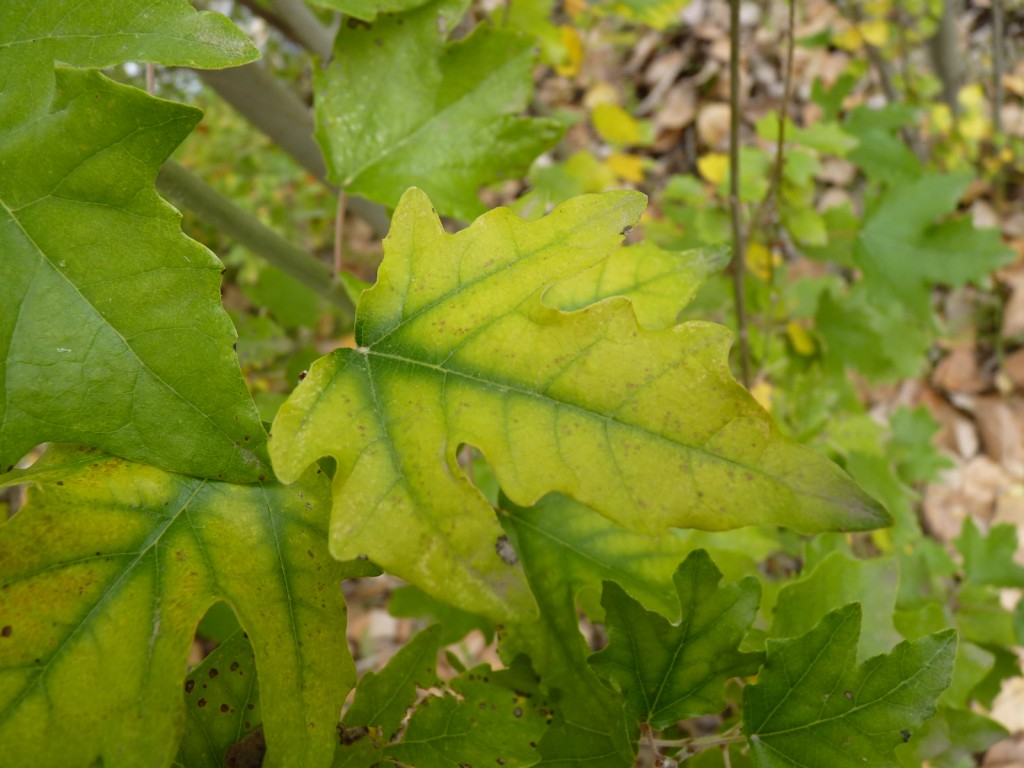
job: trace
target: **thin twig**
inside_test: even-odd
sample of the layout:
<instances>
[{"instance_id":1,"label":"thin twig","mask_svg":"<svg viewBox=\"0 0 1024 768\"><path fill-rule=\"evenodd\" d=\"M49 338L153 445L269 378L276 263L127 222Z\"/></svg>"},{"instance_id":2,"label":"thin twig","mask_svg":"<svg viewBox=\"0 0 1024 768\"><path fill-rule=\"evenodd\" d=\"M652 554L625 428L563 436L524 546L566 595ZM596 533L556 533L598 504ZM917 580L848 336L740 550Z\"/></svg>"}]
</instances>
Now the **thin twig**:
<instances>
[{"instance_id":1,"label":"thin twig","mask_svg":"<svg viewBox=\"0 0 1024 768\"><path fill-rule=\"evenodd\" d=\"M770 208L778 194L784 173L785 155L784 150L786 127L792 95L793 81L793 63L795 44L794 38L795 20L795 0L789 0L787 47L783 97L779 112L776 152L768 190L756 212L748 232L750 238L756 237Z\"/></svg>"},{"instance_id":2,"label":"thin twig","mask_svg":"<svg viewBox=\"0 0 1024 768\"><path fill-rule=\"evenodd\" d=\"M740 0L730 0L730 137L729 155L730 177L730 206L732 225L733 253L731 266L733 281L741 371L741 382L745 387L750 388L750 361L748 331L746 317L744 280L745 276L745 252L744 235L741 218L741 208L739 192L740 163L739 156L740 86Z\"/></svg>"},{"instance_id":3,"label":"thin twig","mask_svg":"<svg viewBox=\"0 0 1024 768\"><path fill-rule=\"evenodd\" d=\"M1002 133L1001 110L1003 97L1002 78L1004 69L1003 52L1003 28L1004 24L1002 0L992 0L991 10L992 14L992 31L993 39L992 43L993 109L992 120L994 134Z\"/></svg>"}]
</instances>

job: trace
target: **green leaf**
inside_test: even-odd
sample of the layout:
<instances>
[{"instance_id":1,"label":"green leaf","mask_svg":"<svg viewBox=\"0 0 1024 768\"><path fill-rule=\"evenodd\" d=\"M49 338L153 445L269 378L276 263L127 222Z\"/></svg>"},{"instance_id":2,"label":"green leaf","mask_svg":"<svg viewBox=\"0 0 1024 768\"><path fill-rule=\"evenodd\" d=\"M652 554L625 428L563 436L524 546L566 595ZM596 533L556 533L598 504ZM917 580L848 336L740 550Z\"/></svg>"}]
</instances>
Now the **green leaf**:
<instances>
[{"instance_id":1,"label":"green leaf","mask_svg":"<svg viewBox=\"0 0 1024 768\"><path fill-rule=\"evenodd\" d=\"M504 519L506 527L513 528L517 542L529 538L532 548L544 549L545 556L558 563L558 571L592 620L601 621L604 615L600 602L603 580L614 580L648 608L678 620L679 601L664 589L678 565L691 549L684 537L687 532L673 531L663 537L651 538L622 528L588 507L559 494L550 494L531 508L514 507L515 514Z\"/></svg>"},{"instance_id":2,"label":"green leaf","mask_svg":"<svg viewBox=\"0 0 1024 768\"><path fill-rule=\"evenodd\" d=\"M672 25L679 22L679 16L683 9L689 4L689 0L602 0L599 5L606 6L609 11L631 21L646 25L658 30L663 30Z\"/></svg>"},{"instance_id":3,"label":"green leaf","mask_svg":"<svg viewBox=\"0 0 1024 768\"><path fill-rule=\"evenodd\" d=\"M445 44L446 30L455 24L465 8L465 0L436 0L405 14L380 17L374 25L343 25L337 36L332 64L315 74L317 126L316 136L326 157L332 180L352 192L393 207L407 188L415 183L426 190L441 213L468 220L485 210L476 193L484 185L505 177L522 175L535 157L560 139L563 129L560 122L548 119L531 119L515 116L527 106L531 92L532 43L527 37L482 25L458 42Z\"/></svg>"},{"instance_id":4,"label":"green leaf","mask_svg":"<svg viewBox=\"0 0 1024 768\"><path fill-rule=\"evenodd\" d=\"M760 584L753 576L726 587L717 587L723 577L704 550L697 550L679 566L673 578L681 609L682 620L674 625L657 613L646 611L615 582L605 581L603 599L609 643L606 648L588 659L599 675L615 683L626 698L626 711L629 716L659 731L682 719L720 712L725 706L724 684L730 677L755 675L762 660L762 654L738 652L738 646L751 627L760 600Z\"/></svg>"},{"instance_id":5,"label":"green leaf","mask_svg":"<svg viewBox=\"0 0 1024 768\"><path fill-rule=\"evenodd\" d=\"M473 630L479 630L488 642L492 641L495 628L493 623L486 619L461 610L445 602L432 597L413 585L405 585L392 591L388 609L390 614L397 617L407 617L439 622L442 632L441 645L449 645L460 641Z\"/></svg>"},{"instance_id":6,"label":"green leaf","mask_svg":"<svg viewBox=\"0 0 1024 768\"><path fill-rule=\"evenodd\" d=\"M414 765L418 768L458 768L462 766L505 766L509 768L525 768L538 762L537 744L547 728L543 701L538 700L535 681L525 679L521 662L516 669L494 671L485 664L469 670L451 681L450 687L454 694L424 698L416 708L400 741L385 748L385 755L403 765ZM525 671L529 676L529 665L525 664Z\"/></svg>"},{"instance_id":7,"label":"green leaf","mask_svg":"<svg viewBox=\"0 0 1024 768\"><path fill-rule=\"evenodd\" d=\"M231 348L236 334L220 304L220 263L209 251L181 235L177 214L155 194L154 181L159 166L199 120L199 110L153 98L95 73L54 66L55 61L82 67L107 66L138 59L185 66L227 66L256 58L252 44L221 15L194 12L187 2L118 2L41 3L13 0L0 7L0 251L4 254L4 278L0 283L0 303L10 309L0 317L0 446L0 470L13 466L28 450L45 441L84 443L165 469L247 483L270 471L262 458L264 433Z\"/></svg>"},{"instance_id":8,"label":"green leaf","mask_svg":"<svg viewBox=\"0 0 1024 768\"><path fill-rule=\"evenodd\" d=\"M772 637L791 637L806 633L819 624L835 605L858 601L862 604L867 618L860 630L857 657L862 659L879 654L892 647L900 639L892 621L900 573L898 564L893 558L878 558L860 561L840 552L833 552L822 560L809 574L783 587L778 596L771 633Z\"/></svg>"},{"instance_id":9,"label":"green leaf","mask_svg":"<svg viewBox=\"0 0 1024 768\"><path fill-rule=\"evenodd\" d=\"M595 768L619 768L634 764L637 725L625 717L622 698L605 686L587 662L590 650L580 632L576 598L579 583L564 566L563 548L552 544L552 537L541 531L538 524L550 510L547 499L534 509L522 509L508 503L506 521L510 538L521 558L528 578L541 610L539 620L509 624L500 639L499 649L506 660L524 654L529 657L544 689L551 692L554 721L537 746L544 766L577 766L584 763Z\"/></svg>"},{"instance_id":10,"label":"green leaf","mask_svg":"<svg viewBox=\"0 0 1024 768\"><path fill-rule=\"evenodd\" d=\"M780 436L770 418L732 378L726 363L727 331L709 323L689 323L659 332L639 328L627 299L612 299L571 314L544 306L540 296L548 285L590 268L615 247L624 228L637 222L644 198L628 191L576 198L537 222L523 222L505 209L493 211L462 232L448 236L422 191L410 190L396 211L377 284L363 295L356 317L356 349L340 350L317 362L277 415L270 447L279 476L293 479L318 457L331 454L337 461L331 548L340 560L364 553L384 568L463 609L500 620L533 615L533 606L519 570L499 555L501 530L488 503L466 478L455 457L460 444L474 445L487 457L504 492L517 504L531 504L551 490L568 494L625 527L653 536L673 526L724 529L753 524L782 524L804 531L871 528L889 522L886 513L829 460Z\"/></svg>"},{"instance_id":11,"label":"green leaf","mask_svg":"<svg viewBox=\"0 0 1024 768\"><path fill-rule=\"evenodd\" d=\"M970 514L965 518L960 536L955 540L954 545L963 558L966 580L975 585L990 585L1000 587L1024 587L1024 568L1013 560L1018 546L1017 528L1009 524L993 525L986 536L982 535Z\"/></svg>"},{"instance_id":12,"label":"green leaf","mask_svg":"<svg viewBox=\"0 0 1024 768\"><path fill-rule=\"evenodd\" d=\"M1009 735L1003 726L983 715L969 710L940 705L938 712L907 744L899 746L896 751L900 764L906 768L918 768L925 764L932 768L960 768L977 765L974 755L987 751L993 744Z\"/></svg>"},{"instance_id":13,"label":"green leaf","mask_svg":"<svg viewBox=\"0 0 1024 768\"><path fill-rule=\"evenodd\" d=\"M604 261L572 278L548 288L543 297L546 304L567 311L579 309L613 296L625 296L631 300L640 326L650 329L660 329L675 325L680 312L692 299L701 285L708 276L722 270L728 262L730 253L726 247L715 247L682 251L667 251L648 241L616 250Z\"/></svg>"},{"instance_id":14,"label":"green leaf","mask_svg":"<svg viewBox=\"0 0 1024 768\"><path fill-rule=\"evenodd\" d=\"M258 50L228 18L218 13L196 12L186 0L120 0L115 5L103 0L40 3L33 0L6 0L0 7L0 128L5 132L13 126L49 113L54 92L54 62L77 68L105 68L137 59L172 66L219 68L239 65L258 58ZM45 145L56 150L67 144L67 133L55 138L38 134L33 159L36 169L47 153L40 151Z\"/></svg>"},{"instance_id":15,"label":"green leaf","mask_svg":"<svg viewBox=\"0 0 1024 768\"><path fill-rule=\"evenodd\" d=\"M191 671L185 681L185 695L187 718L184 736L181 743L176 763L187 768L221 768L225 763L225 753L249 734L253 734L249 741L262 742L262 730L257 736L256 729L262 721L254 652L247 636L239 629L205 658L201 664Z\"/></svg>"},{"instance_id":16,"label":"green leaf","mask_svg":"<svg viewBox=\"0 0 1024 768\"><path fill-rule=\"evenodd\" d=\"M917 640L898 644L888 655L873 657L857 667L855 663L861 616L861 605L854 603L829 613L813 630L798 638L768 641L766 662L757 684L744 688L744 729L757 768L791 768L808 765L807 757L814 755L814 764L839 768L888 768L898 766L893 749L912 737L924 721L934 713L937 698L949 683L956 646L956 631L949 629Z\"/></svg>"},{"instance_id":17,"label":"green leaf","mask_svg":"<svg viewBox=\"0 0 1024 768\"><path fill-rule=\"evenodd\" d=\"M422 6L428 0L310 0L312 4L337 11L360 20L368 22L374 21L378 14L387 13L387 14L404 12Z\"/></svg>"},{"instance_id":18,"label":"green leaf","mask_svg":"<svg viewBox=\"0 0 1024 768\"><path fill-rule=\"evenodd\" d=\"M0 615L4 628L0 651L0 741L11 764L42 766L91 766L97 761L121 765L161 765L173 759L186 723L182 684L196 624L212 603L226 600L251 638L259 667L268 751L266 765L325 766L334 751L336 716L355 675L344 632L345 606L338 582L346 573L326 552L324 527L329 496L326 479L314 468L292 487L270 484L237 486L166 473L158 469L73 448L53 449L38 462L51 465L56 482L30 488L27 506L0 527ZM7 483L24 480L18 472Z\"/></svg>"},{"instance_id":19,"label":"green leaf","mask_svg":"<svg viewBox=\"0 0 1024 768\"><path fill-rule=\"evenodd\" d=\"M967 216L946 221L940 220L953 212L972 178L969 173L943 175L929 175L894 187L882 197L862 227L856 248L856 258L867 280L919 317L929 317L931 291L935 284L955 286L982 279L996 268L1012 261L1014 252L1002 244L999 232L994 229L975 229Z\"/></svg>"},{"instance_id":20,"label":"green leaf","mask_svg":"<svg viewBox=\"0 0 1024 768\"><path fill-rule=\"evenodd\" d=\"M434 625L418 633L407 643L398 652L379 673L367 672L360 680L353 703L341 719L345 728L372 727L378 729L385 741L398 730L407 712L416 702L418 689L426 690L439 683L436 673L436 659L440 647L441 625Z\"/></svg>"}]
</instances>

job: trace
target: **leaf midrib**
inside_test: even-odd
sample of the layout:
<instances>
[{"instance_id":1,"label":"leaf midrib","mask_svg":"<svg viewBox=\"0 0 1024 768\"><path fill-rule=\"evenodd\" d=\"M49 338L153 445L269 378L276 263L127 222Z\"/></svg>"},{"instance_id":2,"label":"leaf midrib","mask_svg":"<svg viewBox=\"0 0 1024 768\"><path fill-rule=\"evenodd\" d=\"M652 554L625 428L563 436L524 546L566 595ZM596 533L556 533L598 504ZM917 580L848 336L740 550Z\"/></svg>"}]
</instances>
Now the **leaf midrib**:
<instances>
[{"instance_id":1,"label":"leaf midrib","mask_svg":"<svg viewBox=\"0 0 1024 768\"><path fill-rule=\"evenodd\" d=\"M371 348L358 348L355 352L368 356L373 356L437 372L443 377L450 375L468 380L484 387L539 400L552 407L570 408L603 424L606 429L610 425L627 429L647 438L655 439L671 446L700 454L710 459L761 475L798 494L834 504L840 503L835 498L804 490L798 490L784 481L782 477L765 471L756 465L748 465L711 451L702 446L686 444L631 423L620 420L612 416L588 409L582 405L555 398L517 384L484 379L470 372L457 370L446 366L391 353L381 352ZM389 438L389 446L393 447Z\"/></svg>"}]
</instances>

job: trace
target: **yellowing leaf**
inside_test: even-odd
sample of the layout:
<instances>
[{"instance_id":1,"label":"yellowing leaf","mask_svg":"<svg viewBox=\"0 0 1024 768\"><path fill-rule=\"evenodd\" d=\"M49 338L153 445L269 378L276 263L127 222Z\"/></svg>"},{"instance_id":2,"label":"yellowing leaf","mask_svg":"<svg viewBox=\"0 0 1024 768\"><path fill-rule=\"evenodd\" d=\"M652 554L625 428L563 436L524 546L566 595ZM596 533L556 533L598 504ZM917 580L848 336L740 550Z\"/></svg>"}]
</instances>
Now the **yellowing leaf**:
<instances>
[{"instance_id":1,"label":"yellowing leaf","mask_svg":"<svg viewBox=\"0 0 1024 768\"><path fill-rule=\"evenodd\" d=\"M185 694L208 698L211 709L225 704L202 684L185 684L186 667L198 620L215 601L229 602L252 643L259 666L260 702L268 748L266 766L321 766L329 764L335 748L337 713L356 676L345 638L345 604L338 582L351 572L330 557L325 540L331 487L321 470L312 468L291 488L275 483L235 485L179 475L84 449L64 446L49 450L32 469L0 481L57 480L30 487L26 506L0 526L0 615L6 628L0 647L0 740L4 764L29 766L170 765L185 726Z\"/></svg>"},{"instance_id":2,"label":"yellowing leaf","mask_svg":"<svg viewBox=\"0 0 1024 768\"><path fill-rule=\"evenodd\" d=\"M697 164L698 170L703 178L715 185L721 184L726 179L729 168L729 160L727 155L722 153L708 153L697 159Z\"/></svg>"},{"instance_id":3,"label":"yellowing leaf","mask_svg":"<svg viewBox=\"0 0 1024 768\"><path fill-rule=\"evenodd\" d=\"M958 93L958 100L961 106L968 110L975 110L984 107L986 101L984 91L978 83L962 86Z\"/></svg>"},{"instance_id":4,"label":"yellowing leaf","mask_svg":"<svg viewBox=\"0 0 1024 768\"><path fill-rule=\"evenodd\" d=\"M618 104L620 98L618 90L611 84L603 80L596 83L588 89L584 97L583 103L586 108L592 111L599 105L604 104Z\"/></svg>"},{"instance_id":5,"label":"yellowing leaf","mask_svg":"<svg viewBox=\"0 0 1024 768\"><path fill-rule=\"evenodd\" d=\"M637 183L644 181L644 159L639 156L626 153L612 152L606 160L606 163L618 179Z\"/></svg>"},{"instance_id":6,"label":"yellowing leaf","mask_svg":"<svg viewBox=\"0 0 1024 768\"><path fill-rule=\"evenodd\" d=\"M592 113L592 120L599 135L608 143L621 146L635 145L640 142L641 138L640 126L636 119L620 106L610 103L603 103L596 106Z\"/></svg>"},{"instance_id":7,"label":"yellowing leaf","mask_svg":"<svg viewBox=\"0 0 1024 768\"><path fill-rule=\"evenodd\" d=\"M853 26L848 26L835 33L832 36L832 42L836 47L853 52L860 50L864 43L864 39L858 28Z\"/></svg>"},{"instance_id":8,"label":"yellowing leaf","mask_svg":"<svg viewBox=\"0 0 1024 768\"><path fill-rule=\"evenodd\" d=\"M941 135L946 135L951 131L953 123L951 110L947 104L943 103L933 105L930 110L930 122L932 130Z\"/></svg>"},{"instance_id":9,"label":"yellowing leaf","mask_svg":"<svg viewBox=\"0 0 1024 768\"><path fill-rule=\"evenodd\" d=\"M874 20L867 20L860 23L857 28L864 41L873 46L878 47L885 45L889 36L889 24L883 19L876 19Z\"/></svg>"},{"instance_id":10,"label":"yellowing leaf","mask_svg":"<svg viewBox=\"0 0 1024 768\"><path fill-rule=\"evenodd\" d=\"M978 111L973 111L964 113L958 123L958 128L961 135L965 138L973 140L980 140L989 136L991 132L991 124L984 114Z\"/></svg>"},{"instance_id":11,"label":"yellowing leaf","mask_svg":"<svg viewBox=\"0 0 1024 768\"><path fill-rule=\"evenodd\" d=\"M747 246L745 261L748 270L762 280L767 281L771 279L775 269L782 264L781 255L769 249L761 243L754 241Z\"/></svg>"},{"instance_id":12,"label":"yellowing leaf","mask_svg":"<svg viewBox=\"0 0 1024 768\"><path fill-rule=\"evenodd\" d=\"M814 354L816 350L816 345L813 338L805 328L797 321L792 320L787 323L786 330L787 336L795 351L799 354L806 357Z\"/></svg>"},{"instance_id":13,"label":"yellowing leaf","mask_svg":"<svg viewBox=\"0 0 1024 768\"><path fill-rule=\"evenodd\" d=\"M564 77L574 77L579 74L584 58L584 48L581 36L576 28L563 24L560 28L561 41L566 53L565 61L555 67L557 74Z\"/></svg>"},{"instance_id":14,"label":"yellowing leaf","mask_svg":"<svg viewBox=\"0 0 1024 768\"><path fill-rule=\"evenodd\" d=\"M571 17L575 18L586 10L587 6L587 0L565 0L564 5L564 9Z\"/></svg>"},{"instance_id":15,"label":"yellowing leaf","mask_svg":"<svg viewBox=\"0 0 1024 768\"><path fill-rule=\"evenodd\" d=\"M505 534L486 498L468 481L456 457L460 445L474 445L487 458L504 493L514 504L529 505L553 490L569 495L620 525L652 535L676 526L721 529L753 524L781 524L805 531L875 527L888 521L888 515L827 458L783 438L746 391L733 380L727 365L728 331L710 323L687 323L657 332L640 327L628 300L612 298L568 314L543 304L544 289L595 265L616 248L625 229L636 224L645 205L642 194L622 191L574 198L535 222L524 222L505 208L489 212L461 233L449 235L421 190L407 191L394 214L376 286L362 294L356 321L357 350L339 350L317 362L277 414L269 444L275 468L287 482L326 454L336 458L330 549L342 561L364 554L377 564L464 609L504 620L531 620L535 605L519 566L499 544Z\"/></svg>"}]
</instances>

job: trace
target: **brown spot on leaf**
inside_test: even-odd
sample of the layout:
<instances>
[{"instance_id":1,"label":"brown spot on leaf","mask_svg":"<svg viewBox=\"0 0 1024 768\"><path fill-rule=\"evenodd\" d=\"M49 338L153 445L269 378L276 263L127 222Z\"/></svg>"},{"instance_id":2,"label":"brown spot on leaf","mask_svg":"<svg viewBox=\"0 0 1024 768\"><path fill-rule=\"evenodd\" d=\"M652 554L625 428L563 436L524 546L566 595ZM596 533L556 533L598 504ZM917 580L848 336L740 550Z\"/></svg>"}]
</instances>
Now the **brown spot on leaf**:
<instances>
[{"instance_id":1,"label":"brown spot on leaf","mask_svg":"<svg viewBox=\"0 0 1024 768\"><path fill-rule=\"evenodd\" d=\"M208 673L209 677L212 679L218 676L219 672L217 668L211 668Z\"/></svg>"},{"instance_id":2,"label":"brown spot on leaf","mask_svg":"<svg viewBox=\"0 0 1024 768\"><path fill-rule=\"evenodd\" d=\"M5 625L0 631L0 637L7 638L12 635L13 629L11 625Z\"/></svg>"},{"instance_id":3,"label":"brown spot on leaf","mask_svg":"<svg viewBox=\"0 0 1024 768\"><path fill-rule=\"evenodd\" d=\"M186 681L184 686L186 694L190 694L194 689L195 683L194 679L190 679Z\"/></svg>"},{"instance_id":4,"label":"brown spot on leaf","mask_svg":"<svg viewBox=\"0 0 1024 768\"><path fill-rule=\"evenodd\" d=\"M205 707L207 702L205 698L200 698L197 702L197 707L201 708Z\"/></svg>"},{"instance_id":5,"label":"brown spot on leaf","mask_svg":"<svg viewBox=\"0 0 1024 768\"><path fill-rule=\"evenodd\" d=\"M228 713L230 710L230 706L226 703L222 703L219 708L222 713Z\"/></svg>"}]
</instances>

